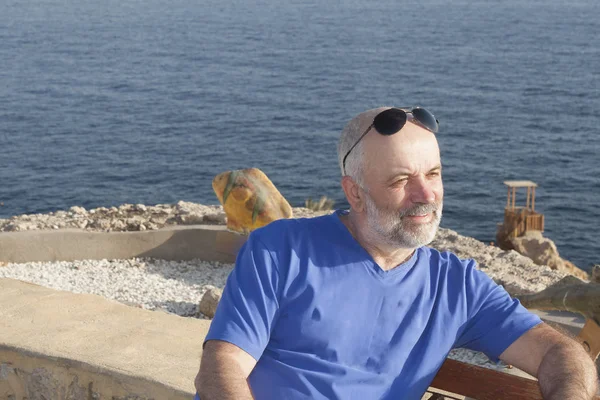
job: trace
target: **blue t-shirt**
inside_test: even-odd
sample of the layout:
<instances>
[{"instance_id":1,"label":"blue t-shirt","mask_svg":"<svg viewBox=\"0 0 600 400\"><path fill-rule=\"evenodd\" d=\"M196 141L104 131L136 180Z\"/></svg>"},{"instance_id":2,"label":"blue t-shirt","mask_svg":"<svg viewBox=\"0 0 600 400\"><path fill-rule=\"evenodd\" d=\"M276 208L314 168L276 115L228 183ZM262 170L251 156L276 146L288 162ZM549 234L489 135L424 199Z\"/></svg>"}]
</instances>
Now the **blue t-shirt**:
<instances>
[{"instance_id":1,"label":"blue t-shirt","mask_svg":"<svg viewBox=\"0 0 600 400\"><path fill-rule=\"evenodd\" d=\"M420 399L452 348L461 347L482 351L494 361L514 340L542 321L510 297L505 290L476 268L474 260L462 260L450 252L441 253L428 247L417 248L410 260L389 271L382 270L358 243L339 219L338 213L310 219L278 220L252 233L238 255L235 268L230 275L205 341L215 339L235 344L256 359L257 363L249 377L249 384L256 400L345 399Z\"/></svg>"}]
</instances>

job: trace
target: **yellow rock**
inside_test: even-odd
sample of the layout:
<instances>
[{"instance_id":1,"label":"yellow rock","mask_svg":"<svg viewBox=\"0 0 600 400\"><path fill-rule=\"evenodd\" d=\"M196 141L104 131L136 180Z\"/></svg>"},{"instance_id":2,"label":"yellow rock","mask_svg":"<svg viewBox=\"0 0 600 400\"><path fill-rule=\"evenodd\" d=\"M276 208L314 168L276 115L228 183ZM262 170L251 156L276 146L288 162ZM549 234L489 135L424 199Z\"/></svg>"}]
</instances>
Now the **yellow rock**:
<instances>
[{"instance_id":1,"label":"yellow rock","mask_svg":"<svg viewBox=\"0 0 600 400\"><path fill-rule=\"evenodd\" d=\"M266 225L272 221L292 217L292 209L290 205L264 173L256 167L242 170L226 171L216 176L213 180L212 185L217 197L222 205L227 216L227 227L231 230L242 233L248 233L255 229Z\"/></svg>"}]
</instances>

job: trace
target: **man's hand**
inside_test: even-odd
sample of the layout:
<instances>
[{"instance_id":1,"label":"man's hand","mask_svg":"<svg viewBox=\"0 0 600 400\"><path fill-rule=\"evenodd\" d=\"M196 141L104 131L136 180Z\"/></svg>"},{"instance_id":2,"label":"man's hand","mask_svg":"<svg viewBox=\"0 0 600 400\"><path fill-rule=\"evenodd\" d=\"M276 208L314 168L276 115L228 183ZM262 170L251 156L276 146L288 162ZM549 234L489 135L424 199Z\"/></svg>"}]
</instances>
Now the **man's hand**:
<instances>
[{"instance_id":1,"label":"man's hand","mask_svg":"<svg viewBox=\"0 0 600 400\"><path fill-rule=\"evenodd\" d=\"M555 330L543 322L524 334L512 344L500 355L500 359L506 363L513 365L538 378L539 383L543 398L547 400L559 399L564 400L587 400L593 398L598 388L596 366L580 344Z\"/></svg>"},{"instance_id":2,"label":"man's hand","mask_svg":"<svg viewBox=\"0 0 600 400\"><path fill-rule=\"evenodd\" d=\"M217 340L210 340L205 343L199 372L195 380L195 384L197 392L200 396L201 400L249 400L253 399L247 380L250 373L256 364L256 360L247 353L238 347L230 343Z\"/></svg>"}]
</instances>

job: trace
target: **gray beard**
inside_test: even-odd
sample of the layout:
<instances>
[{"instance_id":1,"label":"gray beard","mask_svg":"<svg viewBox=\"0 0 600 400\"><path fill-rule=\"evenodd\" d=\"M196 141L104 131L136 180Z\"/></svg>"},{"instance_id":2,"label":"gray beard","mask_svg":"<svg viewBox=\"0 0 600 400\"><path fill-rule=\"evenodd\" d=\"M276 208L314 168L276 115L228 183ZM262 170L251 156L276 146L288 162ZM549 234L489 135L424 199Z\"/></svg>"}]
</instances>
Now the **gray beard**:
<instances>
[{"instance_id":1,"label":"gray beard","mask_svg":"<svg viewBox=\"0 0 600 400\"><path fill-rule=\"evenodd\" d=\"M389 245L401 248L417 248L429 244L435 237L441 220L442 214L443 202L428 204L418 204L407 210L401 212L378 208L367 193L366 199L367 223L371 231L376 233ZM425 224L414 224L403 217L409 215L420 215L427 213L433 213L433 219L429 222Z\"/></svg>"}]
</instances>

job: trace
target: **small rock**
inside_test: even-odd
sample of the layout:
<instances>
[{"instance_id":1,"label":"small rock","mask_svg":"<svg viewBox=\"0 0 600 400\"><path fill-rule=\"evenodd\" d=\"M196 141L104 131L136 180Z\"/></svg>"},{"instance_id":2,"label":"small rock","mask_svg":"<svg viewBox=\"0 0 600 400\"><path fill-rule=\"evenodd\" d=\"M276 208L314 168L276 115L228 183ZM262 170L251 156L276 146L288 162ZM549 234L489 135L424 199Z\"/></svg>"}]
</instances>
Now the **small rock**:
<instances>
[{"instance_id":1,"label":"small rock","mask_svg":"<svg viewBox=\"0 0 600 400\"><path fill-rule=\"evenodd\" d=\"M133 211L135 208L136 207L131 204L124 204L120 206L119 205L119 210L122 211Z\"/></svg>"},{"instance_id":2,"label":"small rock","mask_svg":"<svg viewBox=\"0 0 600 400\"><path fill-rule=\"evenodd\" d=\"M91 222L93 223L89 226L92 228L103 230L105 231L110 229L111 227L110 221L108 220L101 219Z\"/></svg>"},{"instance_id":3,"label":"small rock","mask_svg":"<svg viewBox=\"0 0 600 400\"><path fill-rule=\"evenodd\" d=\"M140 225L141 225L140 221L134 218L128 218L125 220L126 228L127 230L132 231L139 231L140 229Z\"/></svg>"},{"instance_id":4,"label":"small rock","mask_svg":"<svg viewBox=\"0 0 600 400\"><path fill-rule=\"evenodd\" d=\"M192 214L187 214L185 215L179 215L177 219L178 222L183 225L191 225L200 224L204 221L204 217L202 215Z\"/></svg>"},{"instance_id":5,"label":"small rock","mask_svg":"<svg viewBox=\"0 0 600 400\"><path fill-rule=\"evenodd\" d=\"M117 220L113 222L111 226L112 230L117 231L122 231L126 230L127 226L124 221L120 220Z\"/></svg>"},{"instance_id":6,"label":"small rock","mask_svg":"<svg viewBox=\"0 0 600 400\"><path fill-rule=\"evenodd\" d=\"M210 214L204 215L203 220L203 222L207 223L216 224L226 224L227 222L227 218L225 213L223 212L224 213L214 214Z\"/></svg>"},{"instance_id":7,"label":"small rock","mask_svg":"<svg viewBox=\"0 0 600 400\"><path fill-rule=\"evenodd\" d=\"M70 208L69 211L74 214L86 214L86 212L85 208L77 206L74 206Z\"/></svg>"},{"instance_id":8,"label":"small rock","mask_svg":"<svg viewBox=\"0 0 600 400\"><path fill-rule=\"evenodd\" d=\"M198 311L206 316L211 319L214 317L219 300L220 301L222 294L222 290L211 285L207 285L207 289L201 300L199 304Z\"/></svg>"},{"instance_id":9,"label":"small rock","mask_svg":"<svg viewBox=\"0 0 600 400\"><path fill-rule=\"evenodd\" d=\"M10 232L20 231L19 230L19 228L17 224L8 224L4 227L3 231Z\"/></svg>"}]
</instances>

